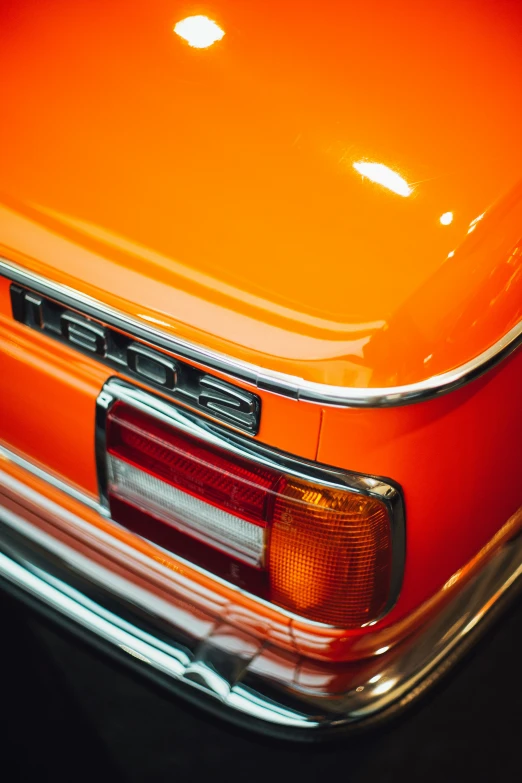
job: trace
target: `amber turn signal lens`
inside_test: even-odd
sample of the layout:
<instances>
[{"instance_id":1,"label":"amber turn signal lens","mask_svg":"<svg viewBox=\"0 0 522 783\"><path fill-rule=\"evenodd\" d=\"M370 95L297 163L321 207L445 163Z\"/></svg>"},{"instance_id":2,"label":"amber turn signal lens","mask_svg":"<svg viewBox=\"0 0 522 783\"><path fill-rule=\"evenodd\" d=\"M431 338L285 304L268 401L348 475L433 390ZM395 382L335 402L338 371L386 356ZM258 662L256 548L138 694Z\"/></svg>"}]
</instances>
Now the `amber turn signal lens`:
<instances>
[{"instance_id":1,"label":"amber turn signal lens","mask_svg":"<svg viewBox=\"0 0 522 783\"><path fill-rule=\"evenodd\" d=\"M268 568L271 586L270 595L272 601L300 615L316 621L342 627L356 627L377 618L384 609L389 595L392 559L390 522L386 506L376 499L358 494L315 485L299 479L287 478L284 488L280 487L276 498L272 519Z\"/></svg>"}]
</instances>

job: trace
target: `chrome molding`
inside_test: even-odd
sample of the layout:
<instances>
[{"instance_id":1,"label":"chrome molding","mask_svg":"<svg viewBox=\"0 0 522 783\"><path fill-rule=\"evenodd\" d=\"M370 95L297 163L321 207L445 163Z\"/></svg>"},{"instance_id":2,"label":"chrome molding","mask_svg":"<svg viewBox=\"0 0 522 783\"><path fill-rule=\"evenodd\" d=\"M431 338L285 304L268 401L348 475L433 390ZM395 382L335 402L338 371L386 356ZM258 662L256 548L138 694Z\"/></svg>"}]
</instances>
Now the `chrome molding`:
<instances>
[{"instance_id":1,"label":"chrome molding","mask_svg":"<svg viewBox=\"0 0 522 783\"><path fill-rule=\"evenodd\" d=\"M0 470L3 459L23 469L32 475L44 481L54 488L58 489L65 494L101 514L105 515L105 508L99 501L86 493L36 465L13 451L1 445L0 446Z\"/></svg>"},{"instance_id":2,"label":"chrome molding","mask_svg":"<svg viewBox=\"0 0 522 783\"><path fill-rule=\"evenodd\" d=\"M383 648L365 662L340 664L314 663L310 679L305 674L310 662L296 654L282 653L273 644L263 641L220 619L223 607L206 604L201 610L187 580L91 525L0 471L0 583L41 611L49 610L55 618L77 632L86 631L91 639L167 687L227 719L281 737L316 739L378 722L408 706L437 681L488 626L505 603L519 592L522 579L522 536L506 541L439 614L394 648Z\"/></svg>"},{"instance_id":3,"label":"chrome molding","mask_svg":"<svg viewBox=\"0 0 522 783\"><path fill-rule=\"evenodd\" d=\"M120 400L202 442L214 445L228 452L289 475L323 485L376 498L386 506L390 520L392 543L392 571L389 600L381 615L382 618L396 603L402 584L405 554L405 520L404 505L400 488L391 480L348 472L302 459L280 452L233 432L142 389L118 378L111 378L104 385L97 399L95 447L100 499L108 515L107 481L106 416L115 401Z\"/></svg>"},{"instance_id":4,"label":"chrome molding","mask_svg":"<svg viewBox=\"0 0 522 783\"><path fill-rule=\"evenodd\" d=\"M154 327L149 326L67 286L52 282L35 273L28 271L4 258L0 258L0 275L20 284L35 288L44 295L53 298L71 308L81 308L82 312L119 329L131 331L134 336L188 360L225 374L234 379L250 384L255 388L295 399L326 405L350 407L390 407L425 401L455 390L476 379L492 369L515 351L522 343L522 321L515 326L493 345L470 361L450 371L419 382L395 387L365 388L337 386L308 381L298 377L272 371L241 361L170 335Z\"/></svg>"}]
</instances>

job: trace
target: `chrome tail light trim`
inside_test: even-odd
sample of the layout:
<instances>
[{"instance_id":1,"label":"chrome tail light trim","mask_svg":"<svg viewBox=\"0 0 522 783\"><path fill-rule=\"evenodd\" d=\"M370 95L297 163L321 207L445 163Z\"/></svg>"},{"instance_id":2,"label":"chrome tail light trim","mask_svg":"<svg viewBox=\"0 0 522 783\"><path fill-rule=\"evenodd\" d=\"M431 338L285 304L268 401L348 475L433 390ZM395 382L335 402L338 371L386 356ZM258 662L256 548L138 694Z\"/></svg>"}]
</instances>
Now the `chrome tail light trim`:
<instances>
[{"instance_id":1,"label":"chrome tail light trim","mask_svg":"<svg viewBox=\"0 0 522 783\"><path fill-rule=\"evenodd\" d=\"M235 454L267 468L319 484L376 498L386 506L390 520L392 545L392 572L389 598L380 618L387 614L397 601L403 581L406 541L404 504L400 487L389 479L353 473L302 459L280 452L233 432L144 390L118 378L111 378L104 385L97 399L96 410L96 460L101 504L108 516L107 481L106 419L108 411L116 400L120 400L204 443L216 446L229 453ZM286 611L274 605L269 605L277 611ZM252 596L256 601L262 601L258 596ZM314 624L329 627L320 623Z\"/></svg>"}]
</instances>

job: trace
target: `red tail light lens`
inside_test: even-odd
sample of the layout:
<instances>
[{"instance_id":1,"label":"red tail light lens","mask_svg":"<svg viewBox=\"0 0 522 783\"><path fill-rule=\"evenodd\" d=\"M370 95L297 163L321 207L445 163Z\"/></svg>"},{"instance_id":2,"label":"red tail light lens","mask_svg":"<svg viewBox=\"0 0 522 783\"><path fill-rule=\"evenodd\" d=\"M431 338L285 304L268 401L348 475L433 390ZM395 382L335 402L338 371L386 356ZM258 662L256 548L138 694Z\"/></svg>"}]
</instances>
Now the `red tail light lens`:
<instances>
[{"instance_id":1,"label":"red tail light lens","mask_svg":"<svg viewBox=\"0 0 522 783\"><path fill-rule=\"evenodd\" d=\"M140 468L178 488L256 524L265 525L269 491L275 489L279 476L271 470L225 453L217 447L199 443L196 439L161 425L149 416L120 402L115 404L109 415L109 453L117 455Z\"/></svg>"},{"instance_id":2,"label":"red tail light lens","mask_svg":"<svg viewBox=\"0 0 522 783\"><path fill-rule=\"evenodd\" d=\"M266 541L265 530L270 499L280 477L272 471L225 453L217 447L200 443L194 438L160 424L155 419L118 401L113 407L108 417L107 428L107 443L110 493L127 502L132 501L173 527L253 565L259 566L263 563Z\"/></svg>"},{"instance_id":3,"label":"red tail light lens","mask_svg":"<svg viewBox=\"0 0 522 783\"><path fill-rule=\"evenodd\" d=\"M202 440L119 400L112 405L106 418L107 492L112 518L143 536L246 589L306 618L344 628L357 627L378 617L388 603L392 573L392 533L389 506L377 498L339 486L318 483L242 456L232 447L223 448L210 437Z\"/></svg>"}]
</instances>

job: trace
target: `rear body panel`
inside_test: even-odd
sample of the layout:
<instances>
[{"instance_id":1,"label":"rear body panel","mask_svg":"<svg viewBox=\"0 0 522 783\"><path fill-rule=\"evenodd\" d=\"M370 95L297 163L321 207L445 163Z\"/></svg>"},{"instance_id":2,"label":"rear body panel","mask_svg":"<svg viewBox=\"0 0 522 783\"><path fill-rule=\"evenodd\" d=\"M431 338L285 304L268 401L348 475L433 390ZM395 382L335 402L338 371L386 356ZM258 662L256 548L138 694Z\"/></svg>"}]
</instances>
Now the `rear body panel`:
<instances>
[{"instance_id":1,"label":"rear body panel","mask_svg":"<svg viewBox=\"0 0 522 783\"><path fill-rule=\"evenodd\" d=\"M522 424L516 391L522 388L522 358L519 350L494 370L457 391L426 402L391 408L357 410L314 405L261 390L261 426L255 440L284 452L362 474L392 477L402 488L407 514L407 557L401 594L395 606L375 627L358 631L314 630L304 621L303 634L312 633L305 649L314 656L350 657L352 645L360 635L375 639L375 632L401 622L439 591L445 583L478 553L520 506L520 468L522 464ZM96 399L104 383L115 373L108 367L11 319L7 280L2 280L4 312L2 319L2 443L96 499L98 491L94 448Z\"/></svg>"},{"instance_id":2,"label":"rear body panel","mask_svg":"<svg viewBox=\"0 0 522 783\"><path fill-rule=\"evenodd\" d=\"M520 6L516 3L434 3L420 9L408 0L395 4L266 2L259 8L218 0L209 12L226 32L223 40L204 52L190 47L172 31L176 21L193 10L176 3L28 2L2 4L1 101L9 120L0 125L3 155L0 206L0 545L0 576L28 592L41 590L48 604L71 601L72 593L56 591L57 580L70 577L83 596L68 604L71 615L98 599L100 617L110 604L132 612L130 592L138 585L145 614L163 640L167 608L169 632L200 632L201 650L187 679L200 684L199 655L208 655L221 622L243 639L252 676L283 682L285 694L315 689L315 696L334 695L327 722L357 694L382 671L374 656L388 654L389 703L403 698L466 633L466 611L475 623L518 578L522 455L522 207L520 123ZM406 508L405 564L400 595L388 612L370 625L350 630L304 620L236 588L114 523L100 504L95 449L95 404L105 383L114 375L161 396L163 391L14 318L9 288L19 284L172 359L260 397L259 428L243 437L290 456L397 484ZM369 180L353 167L360 162L378 162L403 179L403 195ZM420 637L427 656L408 669ZM109 572L118 597L102 588ZM47 555L49 568L45 580L37 569Z\"/></svg>"}]
</instances>

